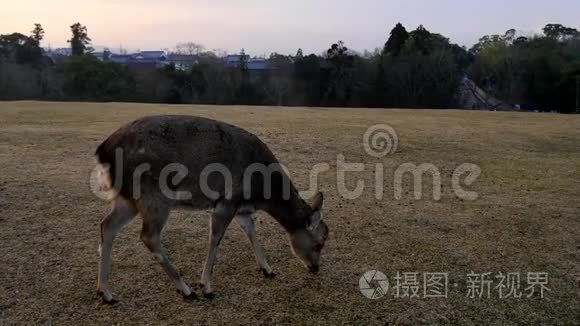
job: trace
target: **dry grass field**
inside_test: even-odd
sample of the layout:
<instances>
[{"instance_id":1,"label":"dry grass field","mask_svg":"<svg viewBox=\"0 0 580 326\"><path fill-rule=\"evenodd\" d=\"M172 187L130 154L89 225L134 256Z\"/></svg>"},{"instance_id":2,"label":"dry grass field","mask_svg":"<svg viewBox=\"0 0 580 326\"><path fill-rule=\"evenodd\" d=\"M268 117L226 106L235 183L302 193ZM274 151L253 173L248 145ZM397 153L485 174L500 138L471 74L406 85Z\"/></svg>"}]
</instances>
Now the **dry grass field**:
<instances>
[{"instance_id":1,"label":"dry grass field","mask_svg":"<svg viewBox=\"0 0 580 326\"><path fill-rule=\"evenodd\" d=\"M84 322L92 324L279 324L382 325L449 324L580 324L580 116L464 111L339 109L252 107L182 106L165 105L8 102L0 105L0 325L33 324L70 324ZM270 281L257 272L252 249L240 228L233 222L222 242L213 280L216 299L186 302L178 295L162 269L139 240L139 217L121 232L114 245L111 287L121 302L113 306L103 305L95 294L100 220L107 212L107 205L89 192L88 179L97 145L118 127L140 116L171 113L188 114L210 117L241 126L257 134L290 169L294 181L301 190L307 189L310 169L316 163L329 162L332 170L320 175L320 188L325 194L325 218L331 230L324 252L319 275L309 275L291 254L284 231L275 221L260 212L256 228L277 277ZM164 246L188 283L198 282L206 254L208 212L174 211L164 234ZM448 298L398 298L392 293L376 301L365 298L359 290L359 279L364 272L377 269L385 273L394 286L396 272L448 272L449 284ZM544 297L499 299L494 288L490 298L468 298L468 273L522 272L521 286L526 286L526 272L549 272L549 290ZM414 200L411 181L405 183L403 198L395 201L392 180L395 167L406 162L435 164L441 172L443 191L441 201L433 201L428 191L422 200ZM380 160L365 154L361 137L369 126L384 122L396 128L400 139L398 151ZM366 171L346 174L349 187L363 179L368 186L361 199L341 199L336 186L336 155L343 154L348 162L365 162ZM479 193L477 201L460 200L451 189L451 175L456 167L465 162L480 165L483 174L468 189ZM379 201L374 196L375 164L381 162L385 165L385 197Z\"/></svg>"}]
</instances>

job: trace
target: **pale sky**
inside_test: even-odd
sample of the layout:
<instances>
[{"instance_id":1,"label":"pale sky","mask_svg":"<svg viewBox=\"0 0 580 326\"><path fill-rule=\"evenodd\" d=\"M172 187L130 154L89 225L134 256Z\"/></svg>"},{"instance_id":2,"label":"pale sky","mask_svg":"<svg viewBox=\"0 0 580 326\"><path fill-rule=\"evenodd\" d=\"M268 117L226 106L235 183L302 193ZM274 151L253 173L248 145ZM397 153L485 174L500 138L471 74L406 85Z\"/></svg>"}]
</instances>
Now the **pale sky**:
<instances>
[{"instance_id":1,"label":"pale sky","mask_svg":"<svg viewBox=\"0 0 580 326\"><path fill-rule=\"evenodd\" d=\"M94 46L110 46L114 53L121 45L128 49L154 50L164 48L173 48L177 42L192 41L203 44L207 49L220 49L238 53L243 48L253 56L276 52L293 55L298 48L303 48L305 53L320 53L338 40L343 40L349 48L359 51L381 47L388 37L388 33L397 22L402 22L410 31L422 23L431 31L450 37L452 42L470 46L481 36L487 34L502 33L511 28L527 32L539 31L547 23L556 22L579 29L580 1L576 0L488 0L484 1L466 0L291 0L284 1L262 0L95 0L17 0L4 3L0 12L0 34L16 32L28 34L36 22L41 23L47 32L43 46L64 47L70 33L69 26L78 21L87 27Z\"/></svg>"}]
</instances>

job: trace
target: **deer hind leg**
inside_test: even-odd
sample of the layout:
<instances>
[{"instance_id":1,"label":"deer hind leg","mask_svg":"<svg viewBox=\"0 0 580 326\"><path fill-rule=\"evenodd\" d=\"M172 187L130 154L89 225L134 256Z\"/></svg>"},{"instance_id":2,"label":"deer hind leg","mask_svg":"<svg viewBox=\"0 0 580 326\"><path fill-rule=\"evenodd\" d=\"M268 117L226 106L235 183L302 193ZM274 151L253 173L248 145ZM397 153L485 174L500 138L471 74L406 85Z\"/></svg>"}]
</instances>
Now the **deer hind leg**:
<instances>
[{"instance_id":1,"label":"deer hind leg","mask_svg":"<svg viewBox=\"0 0 580 326\"><path fill-rule=\"evenodd\" d=\"M165 272L175 284L179 293L187 299L193 299L197 298L196 294L191 289L183 280L180 274L165 253L165 251L161 243L161 234L168 218L169 214L169 208L163 205L157 206L139 207L139 210L143 218L143 224L141 234L141 239L145 245L151 252L156 260L158 261Z\"/></svg>"},{"instance_id":2,"label":"deer hind leg","mask_svg":"<svg viewBox=\"0 0 580 326\"><path fill-rule=\"evenodd\" d=\"M211 276L217 256L217 250L227 228L231 222L235 214L235 208L225 203L219 203L216 207L210 219L209 228L209 250L206 262L203 269L201 283L203 296L210 299L214 297L210 281Z\"/></svg>"},{"instance_id":3,"label":"deer hind leg","mask_svg":"<svg viewBox=\"0 0 580 326\"><path fill-rule=\"evenodd\" d=\"M113 242L119 231L135 217L136 213L136 209L132 203L118 196L112 204L112 211L101 221L100 230L101 236L99 248L99 268L97 286L97 292L102 298L105 303L112 304L117 301L110 290L108 282L111 266L111 254Z\"/></svg>"},{"instance_id":4,"label":"deer hind leg","mask_svg":"<svg viewBox=\"0 0 580 326\"><path fill-rule=\"evenodd\" d=\"M251 214L244 213L236 215L236 219L238 223L246 234L252 245L254 250L255 255L261 271L266 278L274 278L276 273L273 273L272 269L268 263L262 247L258 240L257 240L254 221Z\"/></svg>"}]
</instances>

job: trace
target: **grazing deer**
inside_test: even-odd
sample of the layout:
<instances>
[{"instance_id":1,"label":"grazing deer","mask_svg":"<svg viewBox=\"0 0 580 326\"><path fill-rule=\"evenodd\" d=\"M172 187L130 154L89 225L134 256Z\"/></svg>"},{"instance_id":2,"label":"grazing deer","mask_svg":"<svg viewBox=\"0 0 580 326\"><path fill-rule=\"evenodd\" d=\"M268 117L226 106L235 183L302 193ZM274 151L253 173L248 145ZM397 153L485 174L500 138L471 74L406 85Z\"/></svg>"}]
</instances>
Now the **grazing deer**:
<instances>
[{"instance_id":1,"label":"grazing deer","mask_svg":"<svg viewBox=\"0 0 580 326\"><path fill-rule=\"evenodd\" d=\"M123 127L111 135L96 151L101 185L110 192L111 212L101 221L101 239L99 249L98 293L107 304L117 302L108 285L113 241L118 232L139 213L143 221L140 238L175 284L179 293L190 299L197 298L196 294L184 281L165 253L161 243L161 234L171 209L177 207L187 207L198 210L214 208L209 224L209 250L200 282L203 295L208 298L214 297L210 280L220 242L230 222L235 218L251 242L259 266L265 277L275 276L257 239L252 214L257 210L265 211L279 222L288 234L292 251L311 272L316 273L319 268L320 254L328 235L328 228L322 220L323 195L319 192L309 205L299 195L286 173L282 170L277 170L268 175L253 172L249 180L245 171L255 165L273 166L279 163L268 147L253 134L232 125L208 119L189 116L155 116L140 119ZM227 169L230 175L217 173L207 173L206 167L217 164ZM171 165L179 164L187 173L168 174L163 172ZM172 180L167 189L163 189L162 184L168 178ZM168 197L167 191L177 195Z\"/></svg>"}]
</instances>

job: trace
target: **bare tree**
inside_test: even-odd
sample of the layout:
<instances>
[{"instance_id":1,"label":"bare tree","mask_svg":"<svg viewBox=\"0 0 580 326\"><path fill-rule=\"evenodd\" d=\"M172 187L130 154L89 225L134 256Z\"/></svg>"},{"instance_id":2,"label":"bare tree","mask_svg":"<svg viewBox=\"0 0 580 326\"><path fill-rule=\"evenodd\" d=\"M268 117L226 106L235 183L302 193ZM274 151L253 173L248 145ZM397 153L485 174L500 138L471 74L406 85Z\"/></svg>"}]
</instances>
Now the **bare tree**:
<instances>
[{"instance_id":1,"label":"bare tree","mask_svg":"<svg viewBox=\"0 0 580 326\"><path fill-rule=\"evenodd\" d=\"M205 47L203 45L193 42L184 42L176 45L175 50L174 48L174 53L178 54L191 55L198 55L203 52L205 51Z\"/></svg>"}]
</instances>

